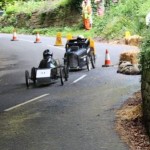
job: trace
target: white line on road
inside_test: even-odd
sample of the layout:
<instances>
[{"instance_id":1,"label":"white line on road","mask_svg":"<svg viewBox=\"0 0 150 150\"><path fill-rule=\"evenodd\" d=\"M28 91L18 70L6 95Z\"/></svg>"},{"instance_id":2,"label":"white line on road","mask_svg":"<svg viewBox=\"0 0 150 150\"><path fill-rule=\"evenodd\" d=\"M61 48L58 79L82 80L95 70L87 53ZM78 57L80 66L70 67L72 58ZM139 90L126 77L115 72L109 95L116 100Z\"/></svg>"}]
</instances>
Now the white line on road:
<instances>
[{"instance_id":1,"label":"white line on road","mask_svg":"<svg viewBox=\"0 0 150 150\"><path fill-rule=\"evenodd\" d=\"M44 97L48 96L50 94L43 94L43 95L36 97L25 102L17 105L4 110L6 112L14 109L24 105L32 102Z\"/></svg>"},{"instance_id":2,"label":"white line on road","mask_svg":"<svg viewBox=\"0 0 150 150\"><path fill-rule=\"evenodd\" d=\"M65 50L65 48L63 47L57 47L52 45L48 45L46 46L54 47L58 49Z\"/></svg>"},{"instance_id":3,"label":"white line on road","mask_svg":"<svg viewBox=\"0 0 150 150\"><path fill-rule=\"evenodd\" d=\"M65 47L58 47L53 45L47 44L46 43L47 46L54 47L57 49L65 50ZM21 41L23 41L33 43L35 42L32 40L28 40L21 38L18 39ZM5 38L7 37L4 36L0 36Z\"/></svg>"},{"instance_id":4,"label":"white line on road","mask_svg":"<svg viewBox=\"0 0 150 150\"><path fill-rule=\"evenodd\" d=\"M76 83L80 80L87 76L86 74L84 75L83 75L79 78L72 82L73 83L71 84Z\"/></svg>"},{"instance_id":5,"label":"white line on road","mask_svg":"<svg viewBox=\"0 0 150 150\"><path fill-rule=\"evenodd\" d=\"M57 47L53 45L47 44L47 46L54 47L58 49L64 50L66 48L62 47ZM27 42L34 43L33 41L24 39L20 38L22 39L19 38L19 40Z\"/></svg>"},{"instance_id":6,"label":"white line on road","mask_svg":"<svg viewBox=\"0 0 150 150\"><path fill-rule=\"evenodd\" d=\"M33 41L24 39L19 38L19 40L27 42L34 43Z\"/></svg>"}]
</instances>

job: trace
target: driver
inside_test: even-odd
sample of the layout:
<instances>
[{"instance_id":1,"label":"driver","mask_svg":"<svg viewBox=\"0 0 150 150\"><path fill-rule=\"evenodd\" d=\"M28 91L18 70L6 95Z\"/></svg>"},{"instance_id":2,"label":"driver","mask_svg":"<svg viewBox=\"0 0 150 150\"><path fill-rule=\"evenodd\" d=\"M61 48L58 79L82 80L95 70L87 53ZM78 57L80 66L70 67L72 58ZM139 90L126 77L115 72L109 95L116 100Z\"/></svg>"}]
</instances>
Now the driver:
<instances>
[{"instance_id":1,"label":"driver","mask_svg":"<svg viewBox=\"0 0 150 150\"><path fill-rule=\"evenodd\" d=\"M78 43L80 48L87 48L88 47L90 43L88 42L90 42L89 39L86 38L85 39L83 35L78 35L77 38L77 43Z\"/></svg>"},{"instance_id":2,"label":"driver","mask_svg":"<svg viewBox=\"0 0 150 150\"><path fill-rule=\"evenodd\" d=\"M82 35L78 35L77 37L77 41L81 42L84 38L84 36Z\"/></svg>"},{"instance_id":3,"label":"driver","mask_svg":"<svg viewBox=\"0 0 150 150\"><path fill-rule=\"evenodd\" d=\"M47 50L44 50L43 54L43 58L40 63L38 68L52 68L56 67L56 62L53 58L53 54L49 49L45 49Z\"/></svg>"}]
</instances>

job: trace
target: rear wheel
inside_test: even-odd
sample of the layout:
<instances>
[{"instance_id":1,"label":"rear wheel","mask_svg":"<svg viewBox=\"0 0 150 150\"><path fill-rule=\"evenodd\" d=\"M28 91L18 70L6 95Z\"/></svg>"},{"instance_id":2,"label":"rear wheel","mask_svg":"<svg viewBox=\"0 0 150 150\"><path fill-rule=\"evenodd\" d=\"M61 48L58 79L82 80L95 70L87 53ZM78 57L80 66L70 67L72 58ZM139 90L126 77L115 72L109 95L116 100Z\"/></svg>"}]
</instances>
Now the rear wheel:
<instances>
[{"instance_id":1,"label":"rear wheel","mask_svg":"<svg viewBox=\"0 0 150 150\"><path fill-rule=\"evenodd\" d=\"M29 88L29 81L30 81L29 77L29 73L26 69L25 74L25 80L27 88Z\"/></svg>"},{"instance_id":2,"label":"rear wheel","mask_svg":"<svg viewBox=\"0 0 150 150\"><path fill-rule=\"evenodd\" d=\"M65 81L68 81L69 74L69 70L66 64L63 68Z\"/></svg>"},{"instance_id":3,"label":"rear wheel","mask_svg":"<svg viewBox=\"0 0 150 150\"><path fill-rule=\"evenodd\" d=\"M63 74L63 70L64 69L60 68L60 77L61 85L64 85L64 81Z\"/></svg>"},{"instance_id":4,"label":"rear wheel","mask_svg":"<svg viewBox=\"0 0 150 150\"><path fill-rule=\"evenodd\" d=\"M34 86L36 83L36 71L34 66L31 70L31 79L33 80Z\"/></svg>"}]
</instances>

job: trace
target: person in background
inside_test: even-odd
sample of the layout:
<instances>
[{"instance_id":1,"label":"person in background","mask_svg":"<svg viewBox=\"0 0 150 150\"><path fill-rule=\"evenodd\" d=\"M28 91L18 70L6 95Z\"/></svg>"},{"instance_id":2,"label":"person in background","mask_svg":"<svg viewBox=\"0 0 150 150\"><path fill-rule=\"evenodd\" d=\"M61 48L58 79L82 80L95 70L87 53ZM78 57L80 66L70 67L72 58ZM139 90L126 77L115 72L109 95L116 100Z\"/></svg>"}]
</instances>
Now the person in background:
<instances>
[{"instance_id":1,"label":"person in background","mask_svg":"<svg viewBox=\"0 0 150 150\"><path fill-rule=\"evenodd\" d=\"M103 16L104 14L105 9L104 4L104 0L96 0L93 2L97 4L97 15L99 16Z\"/></svg>"},{"instance_id":2,"label":"person in background","mask_svg":"<svg viewBox=\"0 0 150 150\"><path fill-rule=\"evenodd\" d=\"M150 11L146 16L146 25L148 29L150 26Z\"/></svg>"},{"instance_id":3,"label":"person in background","mask_svg":"<svg viewBox=\"0 0 150 150\"><path fill-rule=\"evenodd\" d=\"M92 9L90 0L83 0L82 5L82 14L84 27L86 30L90 30L92 26Z\"/></svg>"}]
</instances>

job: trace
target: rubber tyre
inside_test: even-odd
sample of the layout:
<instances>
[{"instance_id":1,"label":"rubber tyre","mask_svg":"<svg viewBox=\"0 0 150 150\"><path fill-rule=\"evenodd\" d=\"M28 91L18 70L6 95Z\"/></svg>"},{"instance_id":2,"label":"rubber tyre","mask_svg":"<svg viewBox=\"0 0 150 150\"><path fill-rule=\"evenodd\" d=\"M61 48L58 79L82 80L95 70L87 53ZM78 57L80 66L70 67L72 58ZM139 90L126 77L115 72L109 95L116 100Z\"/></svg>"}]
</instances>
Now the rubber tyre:
<instances>
[{"instance_id":1,"label":"rubber tyre","mask_svg":"<svg viewBox=\"0 0 150 150\"><path fill-rule=\"evenodd\" d=\"M27 88L29 88L29 82L30 84L29 80L30 81L29 77L29 73L26 69L25 74L25 80Z\"/></svg>"},{"instance_id":2,"label":"rubber tyre","mask_svg":"<svg viewBox=\"0 0 150 150\"><path fill-rule=\"evenodd\" d=\"M95 58L94 54L91 54L91 63L93 70L95 67Z\"/></svg>"},{"instance_id":3,"label":"rubber tyre","mask_svg":"<svg viewBox=\"0 0 150 150\"><path fill-rule=\"evenodd\" d=\"M63 67L65 81L68 81L69 75L69 70L66 64L64 67L64 69Z\"/></svg>"},{"instance_id":4,"label":"rubber tyre","mask_svg":"<svg viewBox=\"0 0 150 150\"><path fill-rule=\"evenodd\" d=\"M36 83L36 71L34 66L31 70L31 79L33 80L34 86Z\"/></svg>"},{"instance_id":5,"label":"rubber tyre","mask_svg":"<svg viewBox=\"0 0 150 150\"><path fill-rule=\"evenodd\" d=\"M88 71L92 70L91 69L91 65L90 67L91 63L90 65L90 59L88 55L86 58L86 62Z\"/></svg>"},{"instance_id":6,"label":"rubber tyre","mask_svg":"<svg viewBox=\"0 0 150 150\"><path fill-rule=\"evenodd\" d=\"M62 68L60 68L60 77L61 85L63 86L64 85L64 81Z\"/></svg>"}]
</instances>

